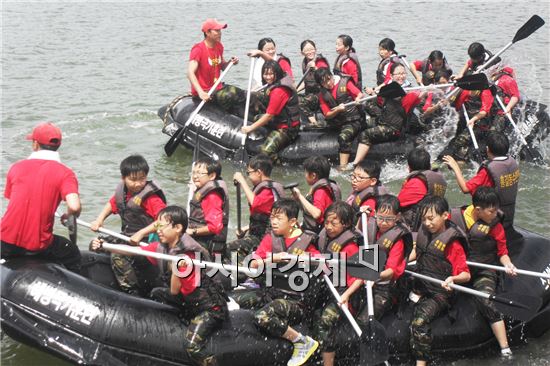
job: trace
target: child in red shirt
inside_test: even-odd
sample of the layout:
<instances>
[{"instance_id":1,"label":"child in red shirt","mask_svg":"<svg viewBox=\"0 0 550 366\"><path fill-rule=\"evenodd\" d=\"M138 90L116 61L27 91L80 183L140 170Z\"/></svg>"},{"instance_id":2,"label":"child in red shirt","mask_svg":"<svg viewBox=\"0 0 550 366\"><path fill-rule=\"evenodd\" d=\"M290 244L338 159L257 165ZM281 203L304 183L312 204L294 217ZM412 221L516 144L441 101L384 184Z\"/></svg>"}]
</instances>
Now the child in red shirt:
<instances>
[{"instance_id":1,"label":"child in red shirt","mask_svg":"<svg viewBox=\"0 0 550 366\"><path fill-rule=\"evenodd\" d=\"M356 165L351 177L351 183L352 191L346 200L347 203L350 204L356 214L360 213L360 208L364 207L368 207L369 216L373 216L377 206L377 198L381 195L388 193L386 188L381 184L380 179L381 168L379 162L368 160L363 160ZM360 221L359 219L358 226Z\"/></svg>"}]
</instances>

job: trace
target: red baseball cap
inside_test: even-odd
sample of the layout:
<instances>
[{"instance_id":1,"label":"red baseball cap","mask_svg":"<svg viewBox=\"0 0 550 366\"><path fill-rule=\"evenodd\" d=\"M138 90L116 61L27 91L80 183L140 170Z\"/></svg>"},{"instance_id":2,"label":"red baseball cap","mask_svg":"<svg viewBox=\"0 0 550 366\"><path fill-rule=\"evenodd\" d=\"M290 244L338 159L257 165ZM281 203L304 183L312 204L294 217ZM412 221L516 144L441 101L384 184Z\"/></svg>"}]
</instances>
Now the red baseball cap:
<instances>
[{"instance_id":1,"label":"red baseball cap","mask_svg":"<svg viewBox=\"0 0 550 366\"><path fill-rule=\"evenodd\" d=\"M218 19L210 18L203 22L201 30L205 33L209 31L210 30L219 30L227 28L227 24L225 23L220 23L216 20Z\"/></svg>"},{"instance_id":2,"label":"red baseball cap","mask_svg":"<svg viewBox=\"0 0 550 366\"><path fill-rule=\"evenodd\" d=\"M32 133L26 136L26 139L29 140L37 141L39 144L44 145L52 146L56 147L61 145L62 135L61 130L51 122L45 122L39 124L33 129Z\"/></svg>"}]
</instances>

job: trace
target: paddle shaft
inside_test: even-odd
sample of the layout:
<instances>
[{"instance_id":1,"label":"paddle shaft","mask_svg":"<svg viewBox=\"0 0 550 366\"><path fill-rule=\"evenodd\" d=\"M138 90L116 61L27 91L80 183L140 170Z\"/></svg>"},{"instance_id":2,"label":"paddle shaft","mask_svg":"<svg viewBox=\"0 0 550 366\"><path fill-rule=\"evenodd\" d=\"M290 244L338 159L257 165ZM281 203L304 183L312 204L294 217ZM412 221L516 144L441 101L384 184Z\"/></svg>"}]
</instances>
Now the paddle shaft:
<instances>
[{"instance_id":1,"label":"paddle shaft","mask_svg":"<svg viewBox=\"0 0 550 366\"><path fill-rule=\"evenodd\" d=\"M357 100L359 101L355 101L349 102L344 104L344 107L348 107L353 105L361 103L378 98L378 95L373 95L375 96L370 96Z\"/></svg>"},{"instance_id":2,"label":"paddle shaft","mask_svg":"<svg viewBox=\"0 0 550 366\"><path fill-rule=\"evenodd\" d=\"M373 293L372 288L375 282L371 281L366 281L367 295L367 300L368 314L369 318L374 317L374 312ZM362 232L364 240L364 246L365 250L369 250L368 227L367 229L368 222L367 213L363 212L361 215Z\"/></svg>"},{"instance_id":3,"label":"paddle shaft","mask_svg":"<svg viewBox=\"0 0 550 366\"><path fill-rule=\"evenodd\" d=\"M410 70L412 75L412 71L410 65L407 60L405 55L401 55L400 57L399 55L400 60L404 63L408 70ZM418 82L415 77L415 81L417 85L422 86L423 86L423 84ZM414 78L414 75L413 76Z\"/></svg>"},{"instance_id":4,"label":"paddle shaft","mask_svg":"<svg viewBox=\"0 0 550 366\"><path fill-rule=\"evenodd\" d=\"M469 119L468 113L464 104L462 106L464 116L466 121L466 125L469 131L475 149L479 152L479 146L473 130L473 127L469 125L468 121L469 121L470 117Z\"/></svg>"},{"instance_id":5,"label":"paddle shaft","mask_svg":"<svg viewBox=\"0 0 550 366\"><path fill-rule=\"evenodd\" d=\"M361 337L362 331L350 312L346 304L341 303L342 300L340 295L331 281L327 275L325 274L323 277L327 285L331 291L333 295L336 300L338 305L347 318L350 323L358 336Z\"/></svg>"},{"instance_id":6,"label":"paddle shaft","mask_svg":"<svg viewBox=\"0 0 550 366\"><path fill-rule=\"evenodd\" d=\"M517 125L514 121L510 113L506 112L506 107L498 94L495 95L495 100L496 100L499 106L505 114L508 119L516 131L522 143L526 146L527 146L529 152L531 153L527 142L519 129Z\"/></svg>"},{"instance_id":7,"label":"paddle shaft","mask_svg":"<svg viewBox=\"0 0 550 366\"><path fill-rule=\"evenodd\" d=\"M189 258L190 257L184 255L178 256L155 252L146 251L140 248L126 245L106 243L102 244L103 249L137 255L149 257L161 260L174 261L178 261L184 259L190 261L195 265L203 265L210 268L213 268L224 271L236 272L240 272L250 276L257 276L259 275L258 271L250 270L243 266L237 266L219 263L198 260Z\"/></svg>"},{"instance_id":8,"label":"paddle shaft","mask_svg":"<svg viewBox=\"0 0 550 366\"><path fill-rule=\"evenodd\" d=\"M475 267L490 269L506 272L506 268L501 266L485 264L476 262L467 261L466 263L470 266ZM517 269L514 271L518 274L536 277L548 279L550 279L550 274L543 273L539 272L530 271L526 270Z\"/></svg>"},{"instance_id":9,"label":"paddle shaft","mask_svg":"<svg viewBox=\"0 0 550 366\"><path fill-rule=\"evenodd\" d=\"M296 88L297 90L304 81L306 77L313 69L313 68L309 67L311 68L308 68L299 82L296 86Z\"/></svg>"},{"instance_id":10,"label":"paddle shaft","mask_svg":"<svg viewBox=\"0 0 550 366\"><path fill-rule=\"evenodd\" d=\"M242 232L242 228L241 213L242 213L241 206L241 188L240 184L236 181L234 183L236 187L237 195L236 199L237 213L237 229L240 234Z\"/></svg>"},{"instance_id":11,"label":"paddle shaft","mask_svg":"<svg viewBox=\"0 0 550 366\"><path fill-rule=\"evenodd\" d=\"M248 83L246 99L245 110L243 120L243 127L247 126L247 125L250 103L252 84L254 74L254 70L256 61L256 57L252 57L251 60L249 76ZM244 147L246 140L247 135L243 134L241 141L241 146Z\"/></svg>"}]
</instances>

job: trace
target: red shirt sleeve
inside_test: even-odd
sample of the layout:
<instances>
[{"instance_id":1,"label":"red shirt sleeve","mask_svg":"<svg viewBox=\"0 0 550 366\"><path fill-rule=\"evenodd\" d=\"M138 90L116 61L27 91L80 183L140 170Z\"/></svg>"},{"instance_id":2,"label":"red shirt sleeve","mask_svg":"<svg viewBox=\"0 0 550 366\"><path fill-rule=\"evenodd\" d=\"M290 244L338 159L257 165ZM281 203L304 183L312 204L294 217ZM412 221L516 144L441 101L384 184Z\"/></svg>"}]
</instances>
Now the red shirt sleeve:
<instances>
[{"instance_id":1,"label":"red shirt sleeve","mask_svg":"<svg viewBox=\"0 0 550 366\"><path fill-rule=\"evenodd\" d=\"M433 92L429 92L427 96L423 108L422 106L422 111L424 112L429 108L432 106L433 102Z\"/></svg>"},{"instance_id":2,"label":"red shirt sleeve","mask_svg":"<svg viewBox=\"0 0 550 366\"><path fill-rule=\"evenodd\" d=\"M118 209L116 204L115 195L114 195L110 198L109 202L111 206L111 210L113 214L118 214Z\"/></svg>"},{"instance_id":3,"label":"red shirt sleeve","mask_svg":"<svg viewBox=\"0 0 550 366\"><path fill-rule=\"evenodd\" d=\"M462 106L466 100L470 97L470 91L466 90L461 90L454 104L455 109L462 115Z\"/></svg>"},{"instance_id":4,"label":"red shirt sleeve","mask_svg":"<svg viewBox=\"0 0 550 366\"><path fill-rule=\"evenodd\" d=\"M322 224L324 221L324 214L326 209L331 205L333 201L331 197L330 191L328 187L323 187L316 190L313 196L313 205L317 208L321 210L321 216L315 221L319 224Z\"/></svg>"},{"instance_id":5,"label":"red shirt sleeve","mask_svg":"<svg viewBox=\"0 0 550 366\"><path fill-rule=\"evenodd\" d=\"M358 245L355 243L350 243L343 248L341 252L345 255L345 258L350 258L354 255L358 253L359 249ZM351 276L346 270L346 283L348 287L352 285L358 278Z\"/></svg>"},{"instance_id":6,"label":"red shirt sleeve","mask_svg":"<svg viewBox=\"0 0 550 366\"><path fill-rule=\"evenodd\" d=\"M423 61L421 60L415 60L414 62L413 60L414 67L415 65L416 70L421 72L422 71L422 67Z\"/></svg>"},{"instance_id":7,"label":"red shirt sleeve","mask_svg":"<svg viewBox=\"0 0 550 366\"><path fill-rule=\"evenodd\" d=\"M280 114L282 110L291 96L291 92L286 89L287 88L281 87L277 87L272 89L269 95L269 103L267 108L266 113L276 116Z\"/></svg>"},{"instance_id":8,"label":"red shirt sleeve","mask_svg":"<svg viewBox=\"0 0 550 366\"><path fill-rule=\"evenodd\" d=\"M385 269L392 269L394 273L392 278L395 282L397 279L401 277L405 270L406 264L404 256L405 250L404 244L402 238L394 244L389 252L386 262Z\"/></svg>"},{"instance_id":9,"label":"red shirt sleeve","mask_svg":"<svg viewBox=\"0 0 550 366\"><path fill-rule=\"evenodd\" d=\"M428 191L426 184L418 177L415 177L408 180L403 184L402 188L397 197L400 203L400 207L407 207L416 204L421 200L427 195Z\"/></svg>"},{"instance_id":10,"label":"red shirt sleeve","mask_svg":"<svg viewBox=\"0 0 550 366\"><path fill-rule=\"evenodd\" d=\"M452 267L452 275L454 276L458 275L463 272L470 272L468 267L466 263L466 256L463 248L461 244L456 240L455 240L445 248L445 255L447 260L451 263Z\"/></svg>"},{"instance_id":11,"label":"red shirt sleeve","mask_svg":"<svg viewBox=\"0 0 550 366\"><path fill-rule=\"evenodd\" d=\"M322 59L318 59L316 62L315 67L316 65L317 69L322 68L330 68L328 64Z\"/></svg>"},{"instance_id":12,"label":"red shirt sleeve","mask_svg":"<svg viewBox=\"0 0 550 366\"><path fill-rule=\"evenodd\" d=\"M343 63L342 68L342 72L351 76L354 83L357 85L358 81L358 76L357 65L353 59L349 58Z\"/></svg>"},{"instance_id":13,"label":"red shirt sleeve","mask_svg":"<svg viewBox=\"0 0 550 366\"><path fill-rule=\"evenodd\" d=\"M520 94L519 89L517 83L514 78L511 77L507 75L503 75L497 82L498 87L502 89L505 94L507 95L504 100L505 105L508 103L510 98L507 96L520 98Z\"/></svg>"},{"instance_id":14,"label":"red shirt sleeve","mask_svg":"<svg viewBox=\"0 0 550 366\"><path fill-rule=\"evenodd\" d=\"M263 238L262 240L254 252L256 255L263 259L266 259L267 255L268 252L272 252L272 245L271 232L268 232Z\"/></svg>"},{"instance_id":15,"label":"red shirt sleeve","mask_svg":"<svg viewBox=\"0 0 550 366\"><path fill-rule=\"evenodd\" d=\"M473 197L475 192L479 187L483 186L494 187L494 183L487 169L483 167L478 172L475 176L466 182L466 186Z\"/></svg>"},{"instance_id":16,"label":"red shirt sleeve","mask_svg":"<svg viewBox=\"0 0 550 366\"><path fill-rule=\"evenodd\" d=\"M329 113L331 109L328 104L323 97L322 93L319 94L320 107L323 114L325 116Z\"/></svg>"},{"instance_id":17,"label":"red shirt sleeve","mask_svg":"<svg viewBox=\"0 0 550 366\"><path fill-rule=\"evenodd\" d=\"M144 210L146 214L154 219L156 219L159 212L166 207L166 205L162 199L157 194L153 194L149 196L142 202L141 206Z\"/></svg>"},{"instance_id":18,"label":"red shirt sleeve","mask_svg":"<svg viewBox=\"0 0 550 366\"><path fill-rule=\"evenodd\" d=\"M504 229L502 224L500 223L499 223L493 227L489 233L490 236L496 241L497 245L497 253L498 257L501 257L508 254L506 238Z\"/></svg>"},{"instance_id":19,"label":"red shirt sleeve","mask_svg":"<svg viewBox=\"0 0 550 366\"><path fill-rule=\"evenodd\" d=\"M479 112L483 111L489 114L492 106L494 102L494 97L492 94L490 89L487 89L482 91L481 95L481 99L482 105Z\"/></svg>"},{"instance_id":20,"label":"red shirt sleeve","mask_svg":"<svg viewBox=\"0 0 550 366\"><path fill-rule=\"evenodd\" d=\"M350 80L346 85L347 90L349 95L351 96L353 100L355 100L361 91L357 88L355 84Z\"/></svg>"},{"instance_id":21,"label":"red shirt sleeve","mask_svg":"<svg viewBox=\"0 0 550 366\"><path fill-rule=\"evenodd\" d=\"M285 59L282 58L278 60L278 62L284 72L291 77L294 82L294 80L291 65L290 66L289 62Z\"/></svg>"},{"instance_id":22,"label":"red shirt sleeve","mask_svg":"<svg viewBox=\"0 0 550 366\"><path fill-rule=\"evenodd\" d=\"M267 188L268 189L263 189L257 194L256 194L254 199L250 208L250 214L265 214L270 215L271 211L274 201L274 196L272 190Z\"/></svg>"},{"instance_id":23,"label":"red shirt sleeve","mask_svg":"<svg viewBox=\"0 0 550 366\"><path fill-rule=\"evenodd\" d=\"M370 214L367 216L372 217L375 215L376 205L376 198L372 197L364 201L361 205L361 207L365 206L369 206L371 209Z\"/></svg>"},{"instance_id":24,"label":"red shirt sleeve","mask_svg":"<svg viewBox=\"0 0 550 366\"><path fill-rule=\"evenodd\" d=\"M152 252L156 252L159 244L159 242L153 242L146 246L141 246L141 249L145 251ZM157 264L157 260L158 259L147 256L147 260L153 265L156 266Z\"/></svg>"},{"instance_id":25,"label":"red shirt sleeve","mask_svg":"<svg viewBox=\"0 0 550 366\"><path fill-rule=\"evenodd\" d=\"M222 232L223 226L223 199L220 193L214 191L209 193L205 196L201 202L201 206L203 210L208 229L212 233L216 235Z\"/></svg>"},{"instance_id":26,"label":"red shirt sleeve","mask_svg":"<svg viewBox=\"0 0 550 366\"><path fill-rule=\"evenodd\" d=\"M420 100L419 96L420 92L413 91L413 92L408 93L402 98L401 103L404 109L406 114L410 114L409 113L413 108L419 104L421 100Z\"/></svg>"}]
</instances>

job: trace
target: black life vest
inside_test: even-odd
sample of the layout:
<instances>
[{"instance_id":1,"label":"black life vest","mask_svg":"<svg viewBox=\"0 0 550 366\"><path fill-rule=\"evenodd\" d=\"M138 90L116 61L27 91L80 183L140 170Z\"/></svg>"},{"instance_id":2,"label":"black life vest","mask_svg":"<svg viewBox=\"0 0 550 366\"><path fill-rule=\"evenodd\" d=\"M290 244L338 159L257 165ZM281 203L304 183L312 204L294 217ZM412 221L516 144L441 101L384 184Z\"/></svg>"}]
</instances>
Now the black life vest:
<instances>
[{"instance_id":1,"label":"black life vest","mask_svg":"<svg viewBox=\"0 0 550 366\"><path fill-rule=\"evenodd\" d=\"M272 85L267 89L266 93L268 97L273 89L281 87L291 92L291 96L283 108L280 114L274 117L269 123L269 128L276 129L284 128L284 126L291 127L294 122L300 122L300 113L298 96L296 90L293 85L293 80L289 75L285 75L282 79Z\"/></svg>"},{"instance_id":2,"label":"black life vest","mask_svg":"<svg viewBox=\"0 0 550 366\"><path fill-rule=\"evenodd\" d=\"M396 136L400 135L406 124L407 119L407 115L403 106L402 107L401 98L384 98L384 102L381 113L380 117L378 120L378 125L390 127L394 132Z\"/></svg>"},{"instance_id":3,"label":"black life vest","mask_svg":"<svg viewBox=\"0 0 550 366\"><path fill-rule=\"evenodd\" d=\"M427 195L435 195L444 198L447 186L447 183L443 175L439 172L428 170L423 171L413 171L407 176L406 181L407 181L415 177L419 178L426 184L427 190ZM405 221L410 227L412 231L417 231L421 223L419 209L419 203L418 203L402 209L402 216Z\"/></svg>"},{"instance_id":4,"label":"black life vest","mask_svg":"<svg viewBox=\"0 0 550 366\"><path fill-rule=\"evenodd\" d=\"M343 103L353 102L353 97L348 93L347 84L350 79L350 76L342 76L337 84L336 99L332 96L332 91L321 87L320 95L330 108L334 108ZM358 107L355 103L351 105L347 106L345 112L338 114L329 121L334 121L336 125L343 125L343 124L356 121L361 120L361 115Z\"/></svg>"},{"instance_id":5,"label":"black life vest","mask_svg":"<svg viewBox=\"0 0 550 366\"><path fill-rule=\"evenodd\" d=\"M341 76L351 76L342 72L342 67L346 60L350 59L354 61L357 67L358 79L356 85L362 91L362 73L360 64L356 52L350 52L347 54L342 54L337 57L333 70L333 74Z\"/></svg>"},{"instance_id":6,"label":"black life vest","mask_svg":"<svg viewBox=\"0 0 550 366\"><path fill-rule=\"evenodd\" d=\"M432 67L431 61L427 58L422 61L421 67L419 71L420 71L422 75L423 81L425 83L431 80L435 82L438 82L435 80L433 80L435 74ZM452 70L448 64L446 58L443 59L444 63L440 70L446 70L450 75L452 72Z\"/></svg>"},{"instance_id":7,"label":"black life vest","mask_svg":"<svg viewBox=\"0 0 550 366\"><path fill-rule=\"evenodd\" d=\"M453 223L448 221L446 230L434 237L423 226L418 232L416 243L417 272L440 280L444 280L448 277L452 275L452 264L446 259L445 252L446 247L456 240L462 244L466 253L468 252L466 234ZM446 290L441 285L430 282L419 280L423 287L430 292L447 294Z\"/></svg>"},{"instance_id":8,"label":"black life vest","mask_svg":"<svg viewBox=\"0 0 550 366\"><path fill-rule=\"evenodd\" d=\"M488 171L494 183L495 188L500 200L500 208L504 214L504 219L503 224L505 229L511 229L513 225L515 210L515 206L518 189L518 185L520 176L520 171L516 160L510 157L507 157L503 160L498 160L494 159L490 161L483 162L480 168L485 167Z\"/></svg>"},{"instance_id":9,"label":"black life vest","mask_svg":"<svg viewBox=\"0 0 550 366\"><path fill-rule=\"evenodd\" d=\"M174 255L178 255L188 253L201 253L201 260L211 261L211 257L207 250L188 234L184 233L177 245L173 248L169 249L167 245L159 242L157 247L156 252L164 254ZM171 272L168 261L157 259L157 266L162 277L169 279Z\"/></svg>"},{"instance_id":10,"label":"black life vest","mask_svg":"<svg viewBox=\"0 0 550 366\"><path fill-rule=\"evenodd\" d=\"M478 64L479 63L472 63L471 67L467 70L467 73L470 74L474 72L492 57L493 57L493 53L487 50L485 50L484 57L482 61ZM487 69L495 65L500 62L501 62L501 59L502 58L498 57L490 63L485 69Z\"/></svg>"},{"instance_id":11,"label":"black life vest","mask_svg":"<svg viewBox=\"0 0 550 366\"><path fill-rule=\"evenodd\" d=\"M408 227L400 221L397 221L395 226L393 227L376 239L378 232L378 226L375 219L373 217L369 217L367 223L369 244L378 244L380 248L384 250L388 256L390 251L396 242L402 239L404 243L405 251L405 258L407 258L412 248L413 243L412 234Z\"/></svg>"},{"instance_id":12,"label":"black life vest","mask_svg":"<svg viewBox=\"0 0 550 366\"><path fill-rule=\"evenodd\" d=\"M382 184L376 184L375 186L371 186L359 192L353 192L347 197L346 201L354 210L356 214L359 213L361 205L370 198L375 198L376 200L379 196L390 193ZM375 207L371 207L371 209L375 210Z\"/></svg>"},{"instance_id":13,"label":"black life vest","mask_svg":"<svg viewBox=\"0 0 550 366\"><path fill-rule=\"evenodd\" d=\"M326 178L324 178L319 180L311 186L310 190L306 196L306 200L311 203L313 203L313 198L316 191L321 188L325 187L329 188L329 189L333 202L341 199L341 192L340 188L336 182ZM318 224L316 219L304 210L303 216L303 220L302 229L311 231L316 233L320 232L322 228L320 224Z\"/></svg>"},{"instance_id":14,"label":"black life vest","mask_svg":"<svg viewBox=\"0 0 550 366\"><path fill-rule=\"evenodd\" d=\"M488 225L479 219L468 229L465 221L463 212L467 206L451 209L451 221L453 222L465 232L467 233L468 237L469 247L468 260L480 263L498 265L497 248L497 242L489 233L502 219L502 215L499 215Z\"/></svg>"},{"instance_id":15,"label":"black life vest","mask_svg":"<svg viewBox=\"0 0 550 366\"><path fill-rule=\"evenodd\" d=\"M401 59L396 55L394 54L389 57L381 60L377 68L376 73L377 81L377 85L383 84L385 80L386 75L385 75L384 71L386 67L389 63L397 63L401 64Z\"/></svg>"},{"instance_id":16,"label":"black life vest","mask_svg":"<svg viewBox=\"0 0 550 366\"><path fill-rule=\"evenodd\" d=\"M313 70L304 77L305 93L308 94L319 94L321 86L316 82L315 78L315 74ZM328 60L321 54L317 54L315 60L315 64L319 61L324 61L329 66ZM302 72L305 74L307 70L307 65L309 62L305 56L302 62Z\"/></svg>"},{"instance_id":17,"label":"black life vest","mask_svg":"<svg viewBox=\"0 0 550 366\"><path fill-rule=\"evenodd\" d=\"M121 218L121 231L126 235L132 235L141 229L151 224L155 219L146 214L146 213L141 206L141 203L153 194L157 194L163 202L167 201L160 187L153 181L147 181L145 187L126 202L127 190L123 181L117 187L115 191L115 201L117 209Z\"/></svg>"},{"instance_id":18,"label":"black life vest","mask_svg":"<svg viewBox=\"0 0 550 366\"><path fill-rule=\"evenodd\" d=\"M222 208L223 212L223 219L222 217L223 229L218 235L201 236L194 239L200 243L211 252L217 252L224 249L227 236L227 231L229 216L229 203L228 199L229 195L226 184L222 179L207 182L202 188L195 192L190 203L189 226L191 229L208 225L207 224L203 210L201 206L202 201L210 192L215 191L219 192L222 196L223 202Z\"/></svg>"},{"instance_id":19,"label":"black life vest","mask_svg":"<svg viewBox=\"0 0 550 366\"><path fill-rule=\"evenodd\" d=\"M257 237L262 238L265 234L267 230L270 226L270 218L269 214L258 213L250 214L249 225L249 234ZM274 197L274 201L278 200L285 197L284 188L280 183L270 180L266 180L261 182L255 186L253 191L255 195L258 195L262 190L266 189L270 189L272 192Z\"/></svg>"}]
</instances>

